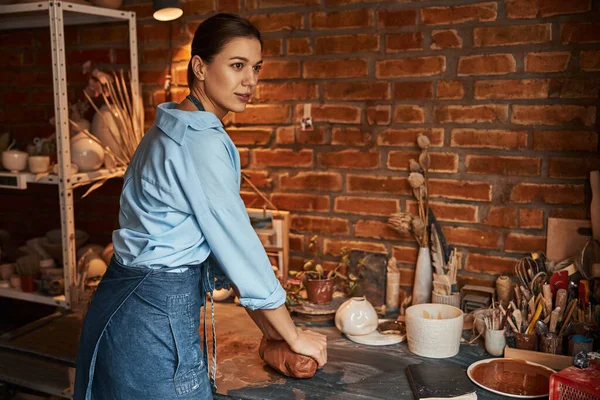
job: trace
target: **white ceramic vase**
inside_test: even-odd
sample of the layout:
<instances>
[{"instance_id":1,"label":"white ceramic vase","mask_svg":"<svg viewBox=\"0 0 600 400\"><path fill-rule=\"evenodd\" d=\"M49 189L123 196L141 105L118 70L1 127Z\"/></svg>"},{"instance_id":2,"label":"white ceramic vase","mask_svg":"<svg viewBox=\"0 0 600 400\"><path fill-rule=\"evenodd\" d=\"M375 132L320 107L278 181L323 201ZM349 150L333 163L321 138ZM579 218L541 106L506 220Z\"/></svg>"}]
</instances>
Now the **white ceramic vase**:
<instances>
[{"instance_id":1,"label":"white ceramic vase","mask_svg":"<svg viewBox=\"0 0 600 400\"><path fill-rule=\"evenodd\" d=\"M353 297L343 303L336 312L335 317L335 322L336 328L345 334L354 335L366 335L376 330L378 325L378 317L376 311L369 301L367 301L365 297Z\"/></svg>"},{"instance_id":2,"label":"white ceramic vase","mask_svg":"<svg viewBox=\"0 0 600 400\"><path fill-rule=\"evenodd\" d=\"M106 105L103 105L93 117L91 129L91 133L99 139L103 146L108 146L115 155L122 158L122 147L119 141L121 136L114 118L109 109ZM107 168L112 168L110 164L112 160L110 157L106 157Z\"/></svg>"},{"instance_id":3,"label":"white ceramic vase","mask_svg":"<svg viewBox=\"0 0 600 400\"><path fill-rule=\"evenodd\" d=\"M431 303L432 284L433 280L431 260L429 248L423 247L419 249L415 272L412 299L412 305L427 303Z\"/></svg>"},{"instance_id":4,"label":"white ceramic vase","mask_svg":"<svg viewBox=\"0 0 600 400\"><path fill-rule=\"evenodd\" d=\"M79 170L83 172L98 170L102 165L104 161L104 151L101 145L90 138L84 133L79 133L71 139L71 162L77 165Z\"/></svg>"}]
</instances>

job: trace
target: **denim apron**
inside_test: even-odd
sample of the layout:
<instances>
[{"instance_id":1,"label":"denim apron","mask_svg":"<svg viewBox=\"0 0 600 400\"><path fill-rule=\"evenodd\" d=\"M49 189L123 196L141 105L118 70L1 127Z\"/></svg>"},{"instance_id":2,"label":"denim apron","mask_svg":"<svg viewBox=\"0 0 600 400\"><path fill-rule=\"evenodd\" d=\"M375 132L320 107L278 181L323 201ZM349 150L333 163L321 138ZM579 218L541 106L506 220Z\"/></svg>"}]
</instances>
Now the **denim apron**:
<instances>
[{"instance_id":1,"label":"denim apron","mask_svg":"<svg viewBox=\"0 0 600 400\"><path fill-rule=\"evenodd\" d=\"M204 329L203 353L200 352L200 339L198 333L201 307L205 305L205 293L209 293L211 301L214 282L209 259L199 265L189 266L186 272L169 273L164 269L124 266L113 258L89 306L80 339L76 368L74 400L125 400L212 399L211 385L214 381L216 362L216 340L213 323L213 365L210 382L208 374L207 362L206 323ZM204 317L206 322L206 307Z\"/></svg>"}]
</instances>

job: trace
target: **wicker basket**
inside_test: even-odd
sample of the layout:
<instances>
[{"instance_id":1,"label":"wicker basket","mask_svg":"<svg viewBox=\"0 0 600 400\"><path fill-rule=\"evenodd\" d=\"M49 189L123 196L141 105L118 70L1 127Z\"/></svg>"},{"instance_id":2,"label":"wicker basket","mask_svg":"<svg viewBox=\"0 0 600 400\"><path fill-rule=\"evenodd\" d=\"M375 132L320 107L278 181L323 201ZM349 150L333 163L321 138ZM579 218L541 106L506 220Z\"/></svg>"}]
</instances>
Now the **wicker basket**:
<instances>
[{"instance_id":1,"label":"wicker basket","mask_svg":"<svg viewBox=\"0 0 600 400\"><path fill-rule=\"evenodd\" d=\"M447 304L455 307L460 308L460 304L461 298L460 293L457 292L450 295L441 295L434 292L432 292L432 303L439 304Z\"/></svg>"},{"instance_id":2,"label":"wicker basket","mask_svg":"<svg viewBox=\"0 0 600 400\"><path fill-rule=\"evenodd\" d=\"M463 312L458 308L444 304L420 304L409 307L406 311L406 320L407 338L409 350L415 354L421 356L433 358L447 358L458 354L463 325Z\"/></svg>"}]
</instances>

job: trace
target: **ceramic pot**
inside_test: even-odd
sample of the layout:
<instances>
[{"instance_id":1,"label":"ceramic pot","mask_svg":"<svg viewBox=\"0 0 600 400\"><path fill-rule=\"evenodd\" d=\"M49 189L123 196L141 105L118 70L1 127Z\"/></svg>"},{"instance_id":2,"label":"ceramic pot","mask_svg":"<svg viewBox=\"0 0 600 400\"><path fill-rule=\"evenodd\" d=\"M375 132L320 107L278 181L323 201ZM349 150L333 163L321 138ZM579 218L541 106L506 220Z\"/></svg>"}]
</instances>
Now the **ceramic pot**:
<instances>
[{"instance_id":1,"label":"ceramic pot","mask_svg":"<svg viewBox=\"0 0 600 400\"><path fill-rule=\"evenodd\" d=\"M506 341L504 330L496 330L488 329L485 333L485 346L486 350L490 355L499 357L503 355Z\"/></svg>"},{"instance_id":2,"label":"ceramic pot","mask_svg":"<svg viewBox=\"0 0 600 400\"><path fill-rule=\"evenodd\" d=\"M114 118L109 109L106 105L103 105L93 117L91 129L91 133L99 139L103 146L108 146L115 155L119 157L123 157L122 146L120 142L121 135ZM107 169L114 167L114 162L111 157L106 157L105 161Z\"/></svg>"},{"instance_id":3,"label":"ceramic pot","mask_svg":"<svg viewBox=\"0 0 600 400\"><path fill-rule=\"evenodd\" d=\"M462 332L464 316L463 312L458 308L443 304L421 304L419 305L414 305L406 309L406 317L407 339L409 350L416 355L433 358L443 358L452 357L458 353L459 349Z\"/></svg>"},{"instance_id":4,"label":"ceramic pot","mask_svg":"<svg viewBox=\"0 0 600 400\"><path fill-rule=\"evenodd\" d=\"M26 169L27 165L28 153L22 151L16 150L8 150L3 152L2 153L2 164L4 168L14 173L22 171Z\"/></svg>"},{"instance_id":5,"label":"ceramic pot","mask_svg":"<svg viewBox=\"0 0 600 400\"><path fill-rule=\"evenodd\" d=\"M545 353L556 354L563 354L563 336L558 336L552 333L550 333L545 335L541 336L540 351Z\"/></svg>"},{"instance_id":6,"label":"ceramic pot","mask_svg":"<svg viewBox=\"0 0 600 400\"><path fill-rule=\"evenodd\" d=\"M412 299L412 305L414 305L431 302L432 284L433 280L431 260L429 248L422 247L419 249L415 272Z\"/></svg>"},{"instance_id":7,"label":"ceramic pot","mask_svg":"<svg viewBox=\"0 0 600 400\"><path fill-rule=\"evenodd\" d=\"M4 264L0 265L0 279L5 280L9 280L11 276L15 273L15 266L14 264L6 263L8 264Z\"/></svg>"},{"instance_id":8,"label":"ceramic pot","mask_svg":"<svg viewBox=\"0 0 600 400\"><path fill-rule=\"evenodd\" d=\"M530 334L514 332L515 338L516 348L526 350L537 351L538 347L538 337L537 333Z\"/></svg>"},{"instance_id":9,"label":"ceramic pot","mask_svg":"<svg viewBox=\"0 0 600 400\"><path fill-rule=\"evenodd\" d=\"M321 280L306 280L306 284L308 301L315 304L327 304L331 302L332 298L334 283L334 279L325 279Z\"/></svg>"},{"instance_id":10,"label":"ceramic pot","mask_svg":"<svg viewBox=\"0 0 600 400\"><path fill-rule=\"evenodd\" d=\"M354 297L342 303L336 312L335 317L335 322L336 328L345 334L354 335L366 335L376 330L378 325L378 317L376 311L369 301L367 301L365 297Z\"/></svg>"},{"instance_id":11,"label":"ceramic pot","mask_svg":"<svg viewBox=\"0 0 600 400\"><path fill-rule=\"evenodd\" d=\"M28 161L29 171L33 173L43 173L48 171L50 167L50 157L45 155L38 156L29 156Z\"/></svg>"},{"instance_id":12,"label":"ceramic pot","mask_svg":"<svg viewBox=\"0 0 600 400\"><path fill-rule=\"evenodd\" d=\"M80 171L84 172L97 170L101 167L104 161L104 151L101 145L96 142L83 133L79 133L71 139L71 162L77 165Z\"/></svg>"}]
</instances>

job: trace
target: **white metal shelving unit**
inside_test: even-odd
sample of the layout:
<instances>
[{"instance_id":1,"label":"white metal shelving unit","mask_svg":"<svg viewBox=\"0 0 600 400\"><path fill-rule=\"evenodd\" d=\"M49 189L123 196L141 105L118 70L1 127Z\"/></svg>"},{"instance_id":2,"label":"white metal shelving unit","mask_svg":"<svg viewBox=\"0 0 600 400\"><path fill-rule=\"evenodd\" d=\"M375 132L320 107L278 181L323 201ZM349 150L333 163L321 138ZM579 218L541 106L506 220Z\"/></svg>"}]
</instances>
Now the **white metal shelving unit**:
<instances>
[{"instance_id":1,"label":"white metal shelving unit","mask_svg":"<svg viewBox=\"0 0 600 400\"><path fill-rule=\"evenodd\" d=\"M68 25L83 25L112 22L127 22L129 26L129 38L132 91L133 98L137 98L139 94L138 60L137 47L136 16L134 12L109 9L64 1L43 1L39 2L0 6L0 31L35 28L50 27L51 38L53 83L59 174L40 179L37 183L54 184L58 186L60 205L64 269L65 295L56 297L46 296L35 293L26 293L12 289L0 289L0 296L59 306L69 310L78 297L78 289L72 285L76 264L74 215L73 200L73 185L93 181L114 172L124 172L125 168L114 170L101 170L87 173L71 174L70 140L69 130L64 27ZM0 186L6 188L25 189L28 183L36 182L34 173L0 173Z\"/></svg>"}]
</instances>

